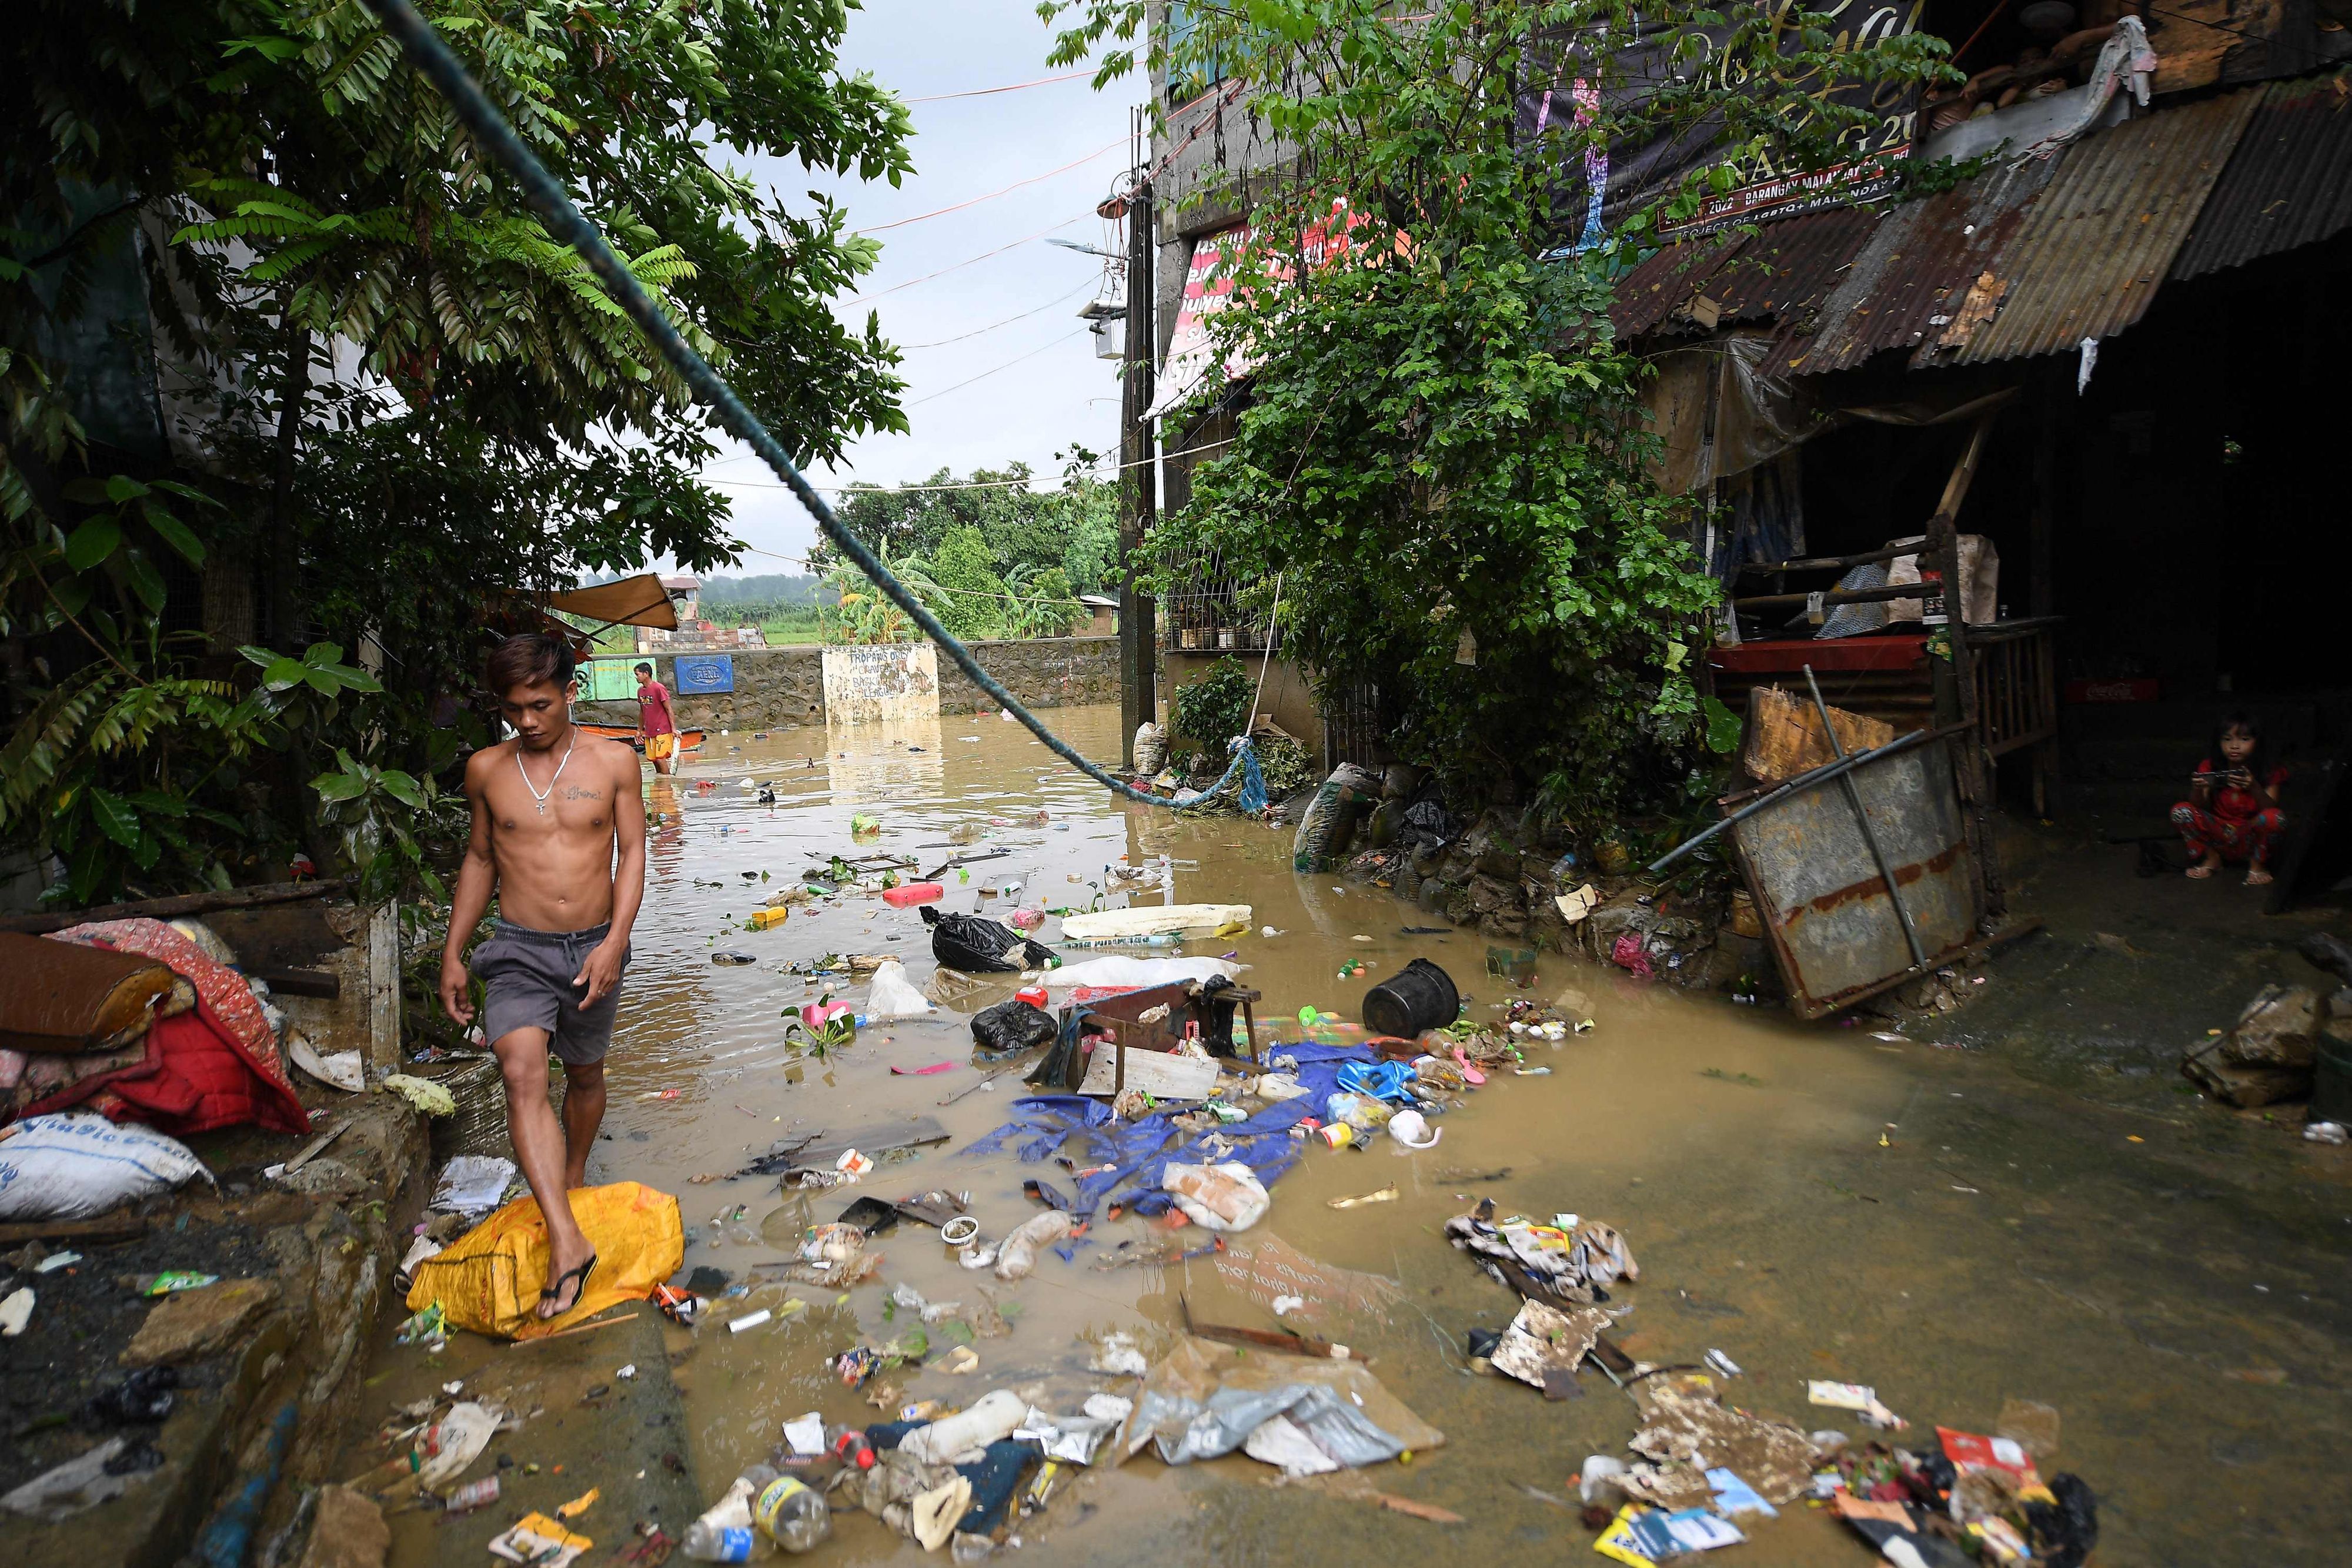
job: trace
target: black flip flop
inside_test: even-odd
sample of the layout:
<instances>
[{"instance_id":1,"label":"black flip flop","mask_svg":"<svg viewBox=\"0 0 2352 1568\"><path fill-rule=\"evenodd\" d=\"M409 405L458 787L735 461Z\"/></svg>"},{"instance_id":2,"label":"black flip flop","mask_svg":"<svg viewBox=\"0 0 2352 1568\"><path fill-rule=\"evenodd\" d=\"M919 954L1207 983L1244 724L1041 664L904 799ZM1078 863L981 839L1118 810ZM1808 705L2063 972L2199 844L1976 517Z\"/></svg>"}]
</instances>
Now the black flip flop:
<instances>
[{"instance_id":1,"label":"black flip flop","mask_svg":"<svg viewBox=\"0 0 2352 1568\"><path fill-rule=\"evenodd\" d=\"M587 1260L558 1276L554 1285L540 1291L541 1301L559 1297L562 1294L566 1281L577 1281L570 1304L541 1321L552 1321L577 1308L583 1295L586 1281L600 1260L598 1255L593 1254Z\"/></svg>"}]
</instances>

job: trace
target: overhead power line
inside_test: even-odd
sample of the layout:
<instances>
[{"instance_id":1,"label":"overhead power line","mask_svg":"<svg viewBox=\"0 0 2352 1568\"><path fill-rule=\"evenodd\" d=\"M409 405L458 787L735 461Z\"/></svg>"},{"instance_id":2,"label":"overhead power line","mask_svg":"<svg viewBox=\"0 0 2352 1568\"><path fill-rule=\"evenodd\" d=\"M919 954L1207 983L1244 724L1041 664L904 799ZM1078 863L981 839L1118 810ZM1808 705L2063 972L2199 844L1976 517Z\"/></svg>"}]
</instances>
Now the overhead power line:
<instances>
[{"instance_id":1,"label":"overhead power line","mask_svg":"<svg viewBox=\"0 0 2352 1568\"><path fill-rule=\"evenodd\" d=\"M861 235L875 234L961 211L1076 169L1102 156L1125 143L1129 138L1122 137L1092 152L1053 170L1018 181L999 189L946 207L906 218L852 231Z\"/></svg>"},{"instance_id":2,"label":"overhead power line","mask_svg":"<svg viewBox=\"0 0 2352 1568\"><path fill-rule=\"evenodd\" d=\"M1069 298L1096 287L1095 281L1090 280L1080 283L1077 287L1050 301L1020 314L949 339L926 343L900 345L908 350L928 350L967 340L1034 316L1066 302Z\"/></svg>"},{"instance_id":3,"label":"overhead power line","mask_svg":"<svg viewBox=\"0 0 2352 1568\"><path fill-rule=\"evenodd\" d=\"M1090 213L1080 214L984 253L915 278L845 301L847 306L866 302L936 278L992 257L1081 222L1095 214Z\"/></svg>"},{"instance_id":4,"label":"overhead power line","mask_svg":"<svg viewBox=\"0 0 2352 1568\"><path fill-rule=\"evenodd\" d=\"M907 104L917 104L993 95L1085 78L1090 78L1096 73L1091 70L1080 70L1033 80L991 88L938 94L902 99Z\"/></svg>"},{"instance_id":5,"label":"overhead power line","mask_svg":"<svg viewBox=\"0 0 2352 1568\"><path fill-rule=\"evenodd\" d=\"M896 495L1032 486L1040 476L993 481L957 481L944 484L890 486L828 486L813 487L828 494L845 495L851 494ZM1233 437L1153 457L1119 464L1098 464L1081 473L1097 476L1142 466L1167 457L1189 457L1233 444ZM730 487L782 489L790 486L770 482L718 479L700 475L701 482Z\"/></svg>"},{"instance_id":6,"label":"overhead power line","mask_svg":"<svg viewBox=\"0 0 2352 1568\"><path fill-rule=\"evenodd\" d=\"M1052 340L1023 355L941 390L910 401L902 406L910 408L949 394L1011 368L1075 338L1087 333L1091 329L1083 326L1076 330Z\"/></svg>"}]
</instances>

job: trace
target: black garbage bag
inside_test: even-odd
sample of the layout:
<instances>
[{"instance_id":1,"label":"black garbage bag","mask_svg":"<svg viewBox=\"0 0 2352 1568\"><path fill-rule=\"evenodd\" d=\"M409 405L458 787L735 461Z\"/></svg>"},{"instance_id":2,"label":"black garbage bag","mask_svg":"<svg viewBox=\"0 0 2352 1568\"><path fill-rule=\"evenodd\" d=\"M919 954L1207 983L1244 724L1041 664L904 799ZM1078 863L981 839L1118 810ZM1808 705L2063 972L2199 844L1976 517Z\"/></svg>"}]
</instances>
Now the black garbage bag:
<instances>
[{"instance_id":1,"label":"black garbage bag","mask_svg":"<svg viewBox=\"0 0 2352 1568\"><path fill-rule=\"evenodd\" d=\"M1081 1019L1085 1009L1073 1006L1065 1009L1052 1048L1044 1053L1024 1080L1024 1083L1052 1092L1073 1092L1084 1079L1087 1064L1086 1053L1080 1050Z\"/></svg>"},{"instance_id":2,"label":"black garbage bag","mask_svg":"<svg viewBox=\"0 0 2352 1568\"><path fill-rule=\"evenodd\" d=\"M164 1365L143 1368L133 1372L120 1383L102 1390L89 1401L89 1415L110 1426L160 1423L168 1417L175 1404L178 1375L174 1367Z\"/></svg>"},{"instance_id":3,"label":"black garbage bag","mask_svg":"<svg viewBox=\"0 0 2352 1568\"><path fill-rule=\"evenodd\" d=\"M1239 988L1232 979L1223 976L1214 976L1202 985L1199 999L1207 1006L1202 1021L1204 1046L1213 1057L1232 1058L1235 1053L1233 1027L1238 1002L1221 997L1219 993Z\"/></svg>"},{"instance_id":4,"label":"black garbage bag","mask_svg":"<svg viewBox=\"0 0 2352 1568\"><path fill-rule=\"evenodd\" d=\"M2073 1473L2062 1473L2050 1479L2049 1489L2056 1500L2056 1503L2029 1502L2023 1505L2039 1560L2056 1568L2079 1568L2097 1542L2098 1530L2095 1495L2087 1484Z\"/></svg>"},{"instance_id":5,"label":"black garbage bag","mask_svg":"<svg viewBox=\"0 0 2352 1568\"><path fill-rule=\"evenodd\" d=\"M983 1010L972 1019L971 1029L977 1049L993 1058L1008 1055L1050 1041L1055 1037L1056 1026L1054 1016L1017 997Z\"/></svg>"},{"instance_id":6,"label":"black garbage bag","mask_svg":"<svg viewBox=\"0 0 2352 1568\"><path fill-rule=\"evenodd\" d=\"M1059 960L1049 949L1005 925L971 915L940 912L928 904L920 907L921 919L931 927L933 955L942 966L970 973L1000 973L1041 968Z\"/></svg>"}]
</instances>

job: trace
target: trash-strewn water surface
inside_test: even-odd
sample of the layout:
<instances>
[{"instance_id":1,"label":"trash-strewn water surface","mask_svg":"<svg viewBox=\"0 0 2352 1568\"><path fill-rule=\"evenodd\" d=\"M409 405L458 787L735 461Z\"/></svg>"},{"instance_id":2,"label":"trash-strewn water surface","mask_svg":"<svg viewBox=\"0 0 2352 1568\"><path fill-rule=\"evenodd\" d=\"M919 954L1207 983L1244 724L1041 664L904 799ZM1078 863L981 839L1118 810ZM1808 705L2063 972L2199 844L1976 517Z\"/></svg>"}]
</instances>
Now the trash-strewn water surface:
<instances>
[{"instance_id":1,"label":"trash-strewn water surface","mask_svg":"<svg viewBox=\"0 0 2352 1568\"><path fill-rule=\"evenodd\" d=\"M1240 1455L1173 1469L1150 1454L1071 1475L1044 1511L1015 1526L1020 1561L1110 1563L1531 1563L1591 1552L1576 1479L1588 1453L1626 1457L1636 1406L1599 1370L1546 1393L1473 1367L1465 1336L1507 1324L1518 1301L1444 1239L1444 1222L1490 1197L1502 1214L1598 1218L1622 1233L1641 1276L1610 1289L1613 1339L1639 1361L1702 1369L1710 1350L1738 1365L1724 1398L1758 1414L1872 1437L1853 1413L1807 1404L1808 1378L1864 1383L1929 1446L1936 1424L1989 1433L2007 1398L2042 1401L2062 1413L2055 1471L2081 1474L2101 1500L2101 1563L2318 1563L2341 1541L2343 1184L2248 1155L2189 1108L2098 1106L2035 1091L1979 1057L1853 1029L1810 1028L1547 953L1528 990L1485 974L1486 941L1378 890L1292 872L1289 830L1124 805L1061 765L1019 727L991 716L754 737L717 735L677 779L648 781L656 821L593 1181L635 1179L681 1196L688 1258L750 1288L672 1340L705 1496L779 1446L783 1422L811 1410L861 1427L920 1400L962 1406L1000 1386L1062 1414L1136 1381L1090 1369L1112 1335L1162 1352L1187 1322L1263 1330L1283 1325L1349 1346L1390 1394L1444 1437L1402 1461L1297 1482ZM887 954L927 988L936 967L919 915L856 893L798 904L772 929L744 930L755 908L830 857L891 852L933 866L996 849L1005 853L946 873L943 908L1006 917L1017 905L1087 907L1116 868L1169 860L1173 884L1104 901L1249 904L1248 932L1176 949L1244 963L1263 1048L1302 1038L1301 1008L1339 1016L1319 1038L1351 1042L1365 989L1421 956L1448 970L1477 1019L1524 996L1594 1021L1591 1031L1528 1047L1528 1074L1503 1068L1433 1122L1434 1147L1306 1148L1258 1225L1225 1239L1133 1216L1104 1218L1017 1283L963 1268L935 1229L909 1222L876 1239L877 1276L842 1290L772 1277L803 1235L864 1195L961 1194L992 1241L1040 1211L1024 1178L1072 1186L1065 1166L964 1151L1006 1120L1023 1084L973 1061L970 1012L1012 993L992 983L928 1019L872 1025L823 1053L786 1040L787 1019L824 988L788 969L824 954ZM833 1189L784 1192L775 1177L732 1175L782 1140L856 1138L932 1117L950 1137ZM1870 1548L1824 1511L1798 1501L1722 1552L1724 1563L1864 1563ZM818 1560L912 1563L921 1552L863 1513L840 1513ZM930 1358L847 1387L833 1359L920 1328ZM1117 756L1116 710L1059 710L1055 723L1090 756ZM1461 1515L1446 1523L1385 1506L1384 1496ZM904 1285L935 1306L931 1321L891 1298ZM736 1333L725 1321L765 1308L764 1325ZM864 1011L862 977L839 995Z\"/></svg>"}]
</instances>

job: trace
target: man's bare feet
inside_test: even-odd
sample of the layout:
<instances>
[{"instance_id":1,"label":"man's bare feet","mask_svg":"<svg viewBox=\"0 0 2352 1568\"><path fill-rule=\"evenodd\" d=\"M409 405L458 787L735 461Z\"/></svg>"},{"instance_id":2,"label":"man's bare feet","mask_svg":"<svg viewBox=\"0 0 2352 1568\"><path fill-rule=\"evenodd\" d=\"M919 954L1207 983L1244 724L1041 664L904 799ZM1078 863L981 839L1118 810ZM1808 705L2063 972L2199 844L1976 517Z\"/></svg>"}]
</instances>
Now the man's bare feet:
<instances>
[{"instance_id":1,"label":"man's bare feet","mask_svg":"<svg viewBox=\"0 0 2352 1568\"><path fill-rule=\"evenodd\" d=\"M541 1321L551 1320L575 1309L599 1260L589 1249L584 1235L578 1239L575 1251L569 1257L551 1247L548 1285L541 1292L536 1313Z\"/></svg>"},{"instance_id":2,"label":"man's bare feet","mask_svg":"<svg viewBox=\"0 0 2352 1568\"><path fill-rule=\"evenodd\" d=\"M2257 866L2250 870L2245 879L2245 884L2251 886L2270 885L2274 880L2272 874L2264 868Z\"/></svg>"}]
</instances>

